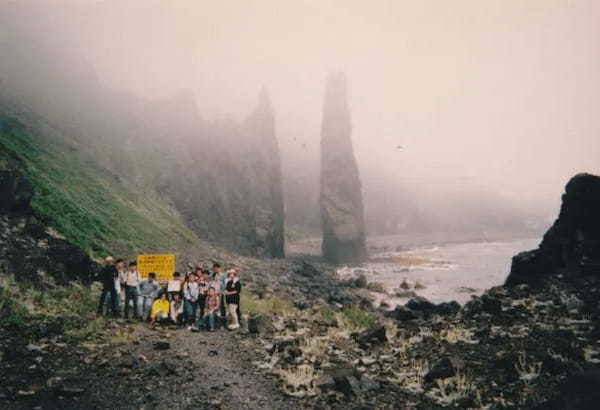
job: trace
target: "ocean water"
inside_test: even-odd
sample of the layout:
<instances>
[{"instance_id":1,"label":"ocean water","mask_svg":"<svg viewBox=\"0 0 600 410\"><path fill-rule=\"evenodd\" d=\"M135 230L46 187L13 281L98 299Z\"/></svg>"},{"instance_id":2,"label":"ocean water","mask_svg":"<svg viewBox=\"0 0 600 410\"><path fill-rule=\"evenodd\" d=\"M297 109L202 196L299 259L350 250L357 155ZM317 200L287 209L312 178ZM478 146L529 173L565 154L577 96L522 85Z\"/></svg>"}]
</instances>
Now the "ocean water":
<instances>
[{"instance_id":1,"label":"ocean water","mask_svg":"<svg viewBox=\"0 0 600 410\"><path fill-rule=\"evenodd\" d=\"M479 242L417 247L407 250L389 251L372 254L371 261L358 268L342 267L337 271L340 278L345 279L364 274L370 282L379 282L385 289L385 294L372 292L378 304L384 299L392 308L409 300L412 292L433 302L438 303L453 300L463 304L470 300L472 295L480 295L487 289L502 284L510 271L512 257L520 252L536 248L541 239L528 239L508 240L493 242ZM404 288L399 288L404 281Z\"/></svg>"}]
</instances>

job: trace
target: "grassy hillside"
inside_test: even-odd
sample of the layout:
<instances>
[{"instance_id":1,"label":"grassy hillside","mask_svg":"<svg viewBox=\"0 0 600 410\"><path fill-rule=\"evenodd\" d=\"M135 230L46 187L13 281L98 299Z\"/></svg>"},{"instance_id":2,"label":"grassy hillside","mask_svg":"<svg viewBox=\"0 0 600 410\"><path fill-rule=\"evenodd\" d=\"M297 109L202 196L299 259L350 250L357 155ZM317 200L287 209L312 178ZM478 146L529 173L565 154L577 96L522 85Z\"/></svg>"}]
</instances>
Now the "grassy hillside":
<instances>
[{"instance_id":1,"label":"grassy hillside","mask_svg":"<svg viewBox=\"0 0 600 410\"><path fill-rule=\"evenodd\" d=\"M32 206L37 216L74 244L95 255L111 252L116 253L129 253L139 251L165 251L186 248L198 241L197 236L185 227L178 212L160 197L148 183L127 181L101 162L102 155L73 143L58 130L46 127L33 127L21 119L0 114L0 157L10 155L18 157L25 165L28 177L34 187L35 193ZM139 160L129 160L126 166L143 171L147 164Z\"/></svg>"}]
</instances>

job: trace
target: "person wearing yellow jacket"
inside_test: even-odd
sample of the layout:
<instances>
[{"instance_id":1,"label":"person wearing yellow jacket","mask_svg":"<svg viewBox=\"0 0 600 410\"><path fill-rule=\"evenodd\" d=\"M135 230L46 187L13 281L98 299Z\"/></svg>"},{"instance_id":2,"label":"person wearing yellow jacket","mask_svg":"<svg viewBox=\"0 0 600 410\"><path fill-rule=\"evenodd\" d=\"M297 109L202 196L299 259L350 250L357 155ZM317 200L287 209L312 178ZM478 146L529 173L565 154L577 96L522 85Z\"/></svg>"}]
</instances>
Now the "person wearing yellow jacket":
<instances>
[{"instance_id":1,"label":"person wearing yellow jacket","mask_svg":"<svg viewBox=\"0 0 600 410\"><path fill-rule=\"evenodd\" d=\"M163 292L158 299L153 302L151 310L151 319L152 323L159 321L159 322L163 321L167 321L169 319L169 315L170 305L166 293Z\"/></svg>"}]
</instances>

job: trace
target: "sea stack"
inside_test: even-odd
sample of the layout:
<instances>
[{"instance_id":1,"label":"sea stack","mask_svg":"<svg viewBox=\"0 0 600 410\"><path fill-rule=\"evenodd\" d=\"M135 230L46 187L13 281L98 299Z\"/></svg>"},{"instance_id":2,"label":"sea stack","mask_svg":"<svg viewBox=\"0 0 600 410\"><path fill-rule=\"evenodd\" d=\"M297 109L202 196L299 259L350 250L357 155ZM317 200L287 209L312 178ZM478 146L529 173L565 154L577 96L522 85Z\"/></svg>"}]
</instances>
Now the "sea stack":
<instances>
[{"instance_id":1,"label":"sea stack","mask_svg":"<svg viewBox=\"0 0 600 410\"><path fill-rule=\"evenodd\" d=\"M254 230L250 236L254 245L254 254L263 257L283 258L285 254L284 233L284 206L282 172L279 146L275 129L275 117L270 99L267 91L264 87L260 94L258 106L244 124L249 135L249 140L255 142L254 148L257 152L255 160L251 161L249 170L257 181L262 181L258 184L247 184L253 187L248 194L248 198L253 198L252 203L254 204L253 221Z\"/></svg>"},{"instance_id":2,"label":"sea stack","mask_svg":"<svg viewBox=\"0 0 600 410\"><path fill-rule=\"evenodd\" d=\"M360 177L353 149L352 138L351 116L348 104L346 76L338 71L329 76L326 87L323 111L321 135L321 177L320 204L323 234L322 249L323 257L329 262L337 264L355 264L363 262L367 258L363 200Z\"/></svg>"}]
</instances>

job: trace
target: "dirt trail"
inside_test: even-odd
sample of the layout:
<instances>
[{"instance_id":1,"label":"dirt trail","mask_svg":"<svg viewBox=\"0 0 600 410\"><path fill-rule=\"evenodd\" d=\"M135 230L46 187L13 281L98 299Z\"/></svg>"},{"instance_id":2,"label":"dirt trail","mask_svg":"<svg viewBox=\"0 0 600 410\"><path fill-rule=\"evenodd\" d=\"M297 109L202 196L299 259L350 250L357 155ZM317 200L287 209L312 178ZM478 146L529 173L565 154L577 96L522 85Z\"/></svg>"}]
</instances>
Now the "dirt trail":
<instances>
[{"instance_id":1,"label":"dirt trail","mask_svg":"<svg viewBox=\"0 0 600 410\"><path fill-rule=\"evenodd\" d=\"M163 328L153 329L146 325L114 323L113 336L130 342L119 346L85 345L74 349L67 346L46 346L43 352L35 352L12 366L13 379L10 383L16 385L11 394L0 396L0 408L77 409L276 409L285 408L290 399L277 390L277 380L259 371L252 363L259 358L259 347L253 336L224 330L194 333L186 329ZM23 394L32 384L31 374L26 376L28 365L37 361L36 356L52 370L52 374L40 372L34 393ZM28 384L19 386L19 372Z\"/></svg>"}]
</instances>

